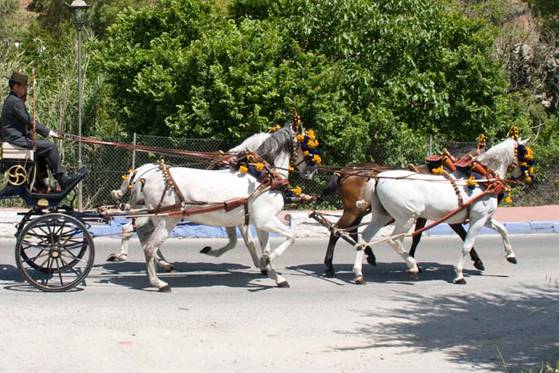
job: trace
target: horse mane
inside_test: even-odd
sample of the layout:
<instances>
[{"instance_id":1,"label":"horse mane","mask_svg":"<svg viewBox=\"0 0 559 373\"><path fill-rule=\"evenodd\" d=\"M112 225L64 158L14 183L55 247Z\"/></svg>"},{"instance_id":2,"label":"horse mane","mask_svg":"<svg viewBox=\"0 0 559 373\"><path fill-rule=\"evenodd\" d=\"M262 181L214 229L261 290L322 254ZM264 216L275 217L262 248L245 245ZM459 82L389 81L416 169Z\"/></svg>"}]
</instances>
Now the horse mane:
<instances>
[{"instance_id":1,"label":"horse mane","mask_svg":"<svg viewBox=\"0 0 559 373\"><path fill-rule=\"evenodd\" d=\"M242 151L249 150L254 151L266 140L273 135L265 131L260 133L257 133L252 135L246 139L240 144L228 150L229 153L237 153Z\"/></svg>"},{"instance_id":2,"label":"horse mane","mask_svg":"<svg viewBox=\"0 0 559 373\"><path fill-rule=\"evenodd\" d=\"M509 138L507 139L494 146L493 146L483 153L478 156L478 160L482 162L486 162L499 161L499 162L512 160L513 153L510 151L514 149L513 144L514 140Z\"/></svg>"},{"instance_id":3,"label":"horse mane","mask_svg":"<svg viewBox=\"0 0 559 373\"><path fill-rule=\"evenodd\" d=\"M256 153L264 159L267 163L274 164L276 157L281 153L286 151L289 155L292 150L293 146L293 132L289 126L286 126L279 130L274 133L267 139L257 148Z\"/></svg>"}]
</instances>

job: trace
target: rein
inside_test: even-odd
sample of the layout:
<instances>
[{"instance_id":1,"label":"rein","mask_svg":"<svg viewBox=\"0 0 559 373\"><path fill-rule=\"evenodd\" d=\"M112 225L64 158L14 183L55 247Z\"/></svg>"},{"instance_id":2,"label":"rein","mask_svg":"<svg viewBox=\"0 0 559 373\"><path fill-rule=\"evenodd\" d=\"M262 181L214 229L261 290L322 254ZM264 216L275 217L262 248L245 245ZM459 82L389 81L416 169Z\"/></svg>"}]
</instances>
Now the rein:
<instances>
[{"instance_id":1,"label":"rein","mask_svg":"<svg viewBox=\"0 0 559 373\"><path fill-rule=\"evenodd\" d=\"M168 155L186 157L199 158L216 161L226 161L231 159L235 155L234 153L214 152L199 152L167 148L149 146L138 144L129 144L120 142L99 140L91 137L87 137L70 134L64 134L62 138L72 141L80 141L87 144L108 146L132 150Z\"/></svg>"}]
</instances>

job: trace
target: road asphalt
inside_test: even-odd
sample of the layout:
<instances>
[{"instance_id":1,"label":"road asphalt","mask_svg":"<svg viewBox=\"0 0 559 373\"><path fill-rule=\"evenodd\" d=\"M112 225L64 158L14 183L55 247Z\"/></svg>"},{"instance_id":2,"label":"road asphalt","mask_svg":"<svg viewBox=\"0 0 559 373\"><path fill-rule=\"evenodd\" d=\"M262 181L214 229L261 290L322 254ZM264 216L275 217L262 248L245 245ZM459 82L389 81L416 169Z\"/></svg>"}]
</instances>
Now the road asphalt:
<instances>
[{"instance_id":1,"label":"road asphalt","mask_svg":"<svg viewBox=\"0 0 559 373\"><path fill-rule=\"evenodd\" d=\"M172 293L157 293L148 284L142 253L136 240L130 247L130 262L108 263L103 261L110 252L117 250L118 240L96 239L96 263L84 286L75 291L51 294L36 291L23 283L14 265L14 239L3 239L0 244L0 372L270 372L479 372L512 371L538 367L544 360L556 365L559 357L559 234L512 235L513 246L518 258L517 266L506 262L499 236L484 236L478 239L476 247L487 268L483 273L476 271L468 260L466 267L467 285L452 284L461 241L454 237L426 237L418 249L417 257L423 270L419 280L409 278L401 259L387 245L375 247L379 266L364 265L367 285L353 285L352 267L354 252L350 246L340 241L335 258L337 278L329 279L322 276L326 239L299 239L275 264L291 284L290 289L280 289L250 265L248 253L242 244L219 259L199 254L199 250L208 244L223 245L224 239L172 239L165 244L164 253L178 267L175 273L161 275L173 288Z\"/></svg>"}]
</instances>

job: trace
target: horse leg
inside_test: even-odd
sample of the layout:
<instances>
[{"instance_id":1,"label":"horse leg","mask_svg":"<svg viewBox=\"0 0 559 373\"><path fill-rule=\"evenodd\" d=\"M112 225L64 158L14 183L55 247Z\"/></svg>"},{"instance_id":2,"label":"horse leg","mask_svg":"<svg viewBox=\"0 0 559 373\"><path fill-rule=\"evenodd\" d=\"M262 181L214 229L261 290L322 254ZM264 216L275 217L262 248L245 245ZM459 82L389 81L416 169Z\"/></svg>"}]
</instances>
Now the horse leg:
<instances>
[{"instance_id":1,"label":"horse leg","mask_svg":"<svg viewBox=\"0 0 559 373\"><path fill-rule=\"evenodd\" d=\"M409 253L404 250L403 243L404 236L400 236L395 238L388 241L388 242L397 254L399 254L404 260L408 269L408 273L415 277L419 274L420 271L414 258ZM392 235L395 236L408 233L410 229L416 222L417 218L413 217L407 219L401 220L395 222L395 227Z\"/></svg>"},{"instance_id":2,"label":"horse leg","mask_svg":"<svg viewBox=\"0 0 559 373\"><path fill-rule=\"evenodd\" d=\"M482 271L485 270L484 264L475 250L473 246L470 252L470 257L473 262L475 268ZM457 235L464 241L466 237L467 233L464 228L462 224L449 224L450 226Z\"/></svg>"},{"instance_id":3,"label":"horse leg","mask_svg":"<svg viewBox=\"0 0 559 373\"><path fill-rule=\"evenodd\" d=\"M242 237L248 250L252 260L255 267L259 268L264 275L268 272L264 273L266 269L262 269L260 257L257 252L256 244L255 241L250 233L248 225L240 225L239 228Z\"/></svg>"},{"instance_id":4,"label":"horse leg","mask_svg":"<svg viewBox=\"0 0 559 373\"><path fill-rule=\"evenodd\" d=\"M474 244L476 239L480 232L482 227L486 224L488 217L481 217L476 220L471 220L469 229L463 244L462 254L457 265L455 269L456 273L456 277L453 281L453 283L458 284L466 284L463 274L463 262L470 251Z\"/></svg>"},{"instance_id":5,"label":"horse leg","mask_svg":"<svg viewBox=\"0 0 559 373\"><path fill-rule=\"evenodd\" d=\"M152 218L155 228L146 241L144 245L144 253L146 260L146 264L148 276L151 285L163 292L170 292L171 290L170 286L165 282L158 278L155 267L155 259L157 250L167 238L171 230L176 225L176 221L173 222L170 218Z\"/></svg>"},{"instance_id":6,"label":"horse leg","mask_svg":"<svg viewBox=\"0 0 559 373\"><path fill-rule=\"evenodd\" d=\"M326 254L324 261L325 267L325 275L328 277L335 277L335 271L333 265L333 259L335 246L340 237L334 233L336 232L331 232ZM361 220L359 216L360 212L354 209L344 209L342 216L340 218L335 225L335 228L339 229L343 229L354 226L355 224L359 224ZM354 237L355 242L359 242L358 241L357 237Z\"/></svg>"},{"instance_id":7,"label":"horse leg","mask_svg":"<svg viewBox=\"0 0 559 373\"><path fill-rule=\"evenodd\" d=\"M215 257L219 257L236 246L237 242L236 227L225 227L225 228L229 241L225 246L217 249L213 250L211 246L207 246L201 249L200 253L201 253Z\"/></svg>"},{"instance_id":8,"label":"horse leg","mask_svg":"<svg viewBox=\"0 0 559 373\"><path fill-rule=\"evenodd\" d=\"M487 220L486 226L495 230L501 235L503 242L506 255L506 260L513 264L517 264L517 259L515 253L513 252L511 243L506 228L502 224L491 217Z\"/></svg>"},{"instance_id":9,"label":"horse leg","mask_svg":"<svg viewBox=\"0 0 559 373\"><path fill-rule=\"evenodd\" d=\"M335 277L335 271L333 265L333 258L335 246L340 237L333 232L331 232L326 253L324 260L325 270L324 272L325 276L330 278Z\"/></svg>"},{"instance_id":10,"label":"horse leg","mask_svg":"<svg viewBox=\"0 0 559 373\"><path fill-rule=\"evenodd\" d=\"M410 256L415 258L415 252L418 245L421 239L422 233L422 232L412 237L412 245L410 249L409 254ZM415 225L415 231L422 229L426 225L427 219L423 218L418 218Z\"/></svg>"},{"instance_id":11,"label":"horse leg","mask_svg":"<svg viewBox=\"0 0 559 373\"><path fill-rule=\"evenodd\" d=\"M375 256L371 246L366 246L364 250L364 252L366 255L366 259L368 263L372 266L376 266L377 265L376 260L376 256ZM354 228L350 231L350 236L355 242L359 242L358 233L358 227L363 217L361 215L353 224Z\"/></svg>"},{"instance_id":12,"label":"horse leg","mask_svg":"<svg viewBox=\"0 0 559 373\"><path fill-rule=\"evenodd\" d=\"M256 256L256 260L257 258L259 264L256 266L260 267L261 273L264 275L268 275L268 269L266 264L261 260L264 255L264 252L268 253L268 256L270 251L269 242L269 232L264 231L262 230L256 229L256 232L258 237L262 255L262 257L260 257Z\"/></svg>"},{"instance_id":13,"label":"horse leg","mask_svg":"<svg viewBox=\"0 0 559 373\"><path fill-rule=\"evenodd\" d=\"M268 269L269 276L273 279L280 288L286 288L290 286L286 279L276 272L272 265L273 260L283 254L287 248L293 244L295 240L292 231L275 216L273 216L264 223L256 226L257 230L262 230L268 232L274 232L280 234L286 238L275 250L270 253L269 240L267 240L267 244L263 249L263 253L262 260Z\"/></svg>"},{"instance_id":14,"label":"horse leg","mask_svg":"<svg viewBox=\"0 0 559 373\"><path fill-rule=\"evenodd\" d=\"M356 255L353 270L355 277L355 284L366 284L362 273L362 264L364 251L363 247L368 245L372 237L383 227L392 220L392 217L385 212L383 208L373 208L372 213L372 219L363 232L361 240L356 246Z\"/></svg>"},{"instance_id":15,"label":"horse leg","mask_svg":"<svg viewBox=\"0 0 559 373\"><path fill-rule=\"evenodd\" d=\"M129 242L133 235L134 231L134 227L132 223L126 223L122 228L121 248L120 253L116 254L117 253L112 253L107 257L106 261L111 262L119 262L126 261L128 257Z\"/></svg>"}]
</instances>

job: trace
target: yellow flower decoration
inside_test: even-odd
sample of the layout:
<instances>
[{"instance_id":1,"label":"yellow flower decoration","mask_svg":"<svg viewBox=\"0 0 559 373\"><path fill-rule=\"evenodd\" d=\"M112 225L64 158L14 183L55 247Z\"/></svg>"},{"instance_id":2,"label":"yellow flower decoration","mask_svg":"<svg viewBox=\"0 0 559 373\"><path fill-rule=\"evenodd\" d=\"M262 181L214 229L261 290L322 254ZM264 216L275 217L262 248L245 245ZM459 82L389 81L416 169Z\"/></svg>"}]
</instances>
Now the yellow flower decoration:
<instances>
[{"instance_id":1,"label":"yellow flower decoration","mask_svg":"<svg viewBox=\"0 0 559 373\"><path fill-rule=\"evenodd\" d=\"M309 138L311 140L315 140L316 136L316 135L315 131L311 129L312 130L309 130L305 131L305 133Z\"/></svg>"},{"instance_id":2,"label":"yellow flower decoration","mask_svg":"<svg viewBox=\"0 0 559 373\"><path fill-rule=\"evenodd\" d=\"M434 168L432 169L432 173L436 175L442 175L444 173L444 169L442 165L440 167Z\"/></svg>"},{"instance_id":3,"label":"yellow flower decoration","mask_svg":"<svg viewBox=\"0 0 559 373\"><path fill-rule=\"evenodd\" d=\"M289 164L288 171L290 172L294 171L294 167L290 165Z\"/></svg>"},{"instance_id":4,"label":"yellow flower decoration","mask_svg":"<svg viewBox=\"0 0 559 373\"><path fill-rule=\"evenodd\" d=\"M467 186L471 188L472 188L478 185L477 181L475 180L474 176L471 176L467 179L466 184Z\"/></svg>"},{"instance_id":5,"label":"yellow flower decoration","mask_svg":"<svg viewBox=\"0 0 559 373\"><path fill-rule=\"evenodd\" d=\"M305 138L304 135L299 134L299 135L296 136L297 143L298 142L303 142Z\"/></svg>"},{"instance_id":6,"label":"yellow flower decoration","mask_svg":"<svg viewBox=\"0 0 559 373\"><path fill-rule=\"evenodd\" d=\"M239 172L243 174L246 174L248 171L248 167L244 166L246 165L241 165L239 168Z\"/></svg>"},{"instance_id":7,"label":"yellow flower decoration","mask_svg":"<svg viewBox=\"0 0 559 373\"><path fill-rule=\"evenodd\" d=\"M532 182L532 178L527 174L525 174L524 179L524 183L528 184Z\"/></svg>"},{"instance_id":8,"label":"yellow flower decoration","mask_svg":"<svg viewBox=\"0 0 559 373\"><path fill-rule=\"evenodd\" d=\"M512 198L510 192L505 198L504 196L503 202L506 204L511 204L512 202Z\"/></svg>"},{"instance_id":9,"label":"yellow flower decoration","mask_svg":"<svg viewBox=\"0 0 559 373\"><path fill-rule=\"evenodd\" d=\"M268 132L271 133L272 133L276 132L282 128L279 124L278 124L274 126L269 128Z\"/></svg>"},{"instance_id":10,"label":"yellow flower decoration","mask_svg":"<svg viewBox=\"0 0 559 373\"><path fill-rule=\"evenodd\" d=\"M312 159L315 162L313 163L320 164L321 162L321 157L317 154L315 154Z\"/></svg>"},{"instance_id":11,"label":"yellow flower decoration","mask_svg":"<svg viewBox=\"0 0 559 373\"><path fill-rule=\"evenodd\" d=\"M535 169L534 167L530 167L528 170L528 172L530 175L534 175L535 173Z\"/></svg>"},{"instance_id":12,"label":"yellow flower decoration","mask_svg":"<svg viewBox=\"0 0 559 373\"><path fill-rule=\"evenodd\" d=\"M310 140L309 142L308 140L307 146L312 149L317 148L319 144L320 143L316 140Z\"/></svg>"},{"instance_id":13,"label":"yellow flower decoration","mask_svg":"<svg viewBox=\"0 0 559 373\"><path fill-rule=\"evenodd\" d=\"M255 164L255 167L257 171L261 171L264 170L265 166L265 164L261 162L259 162Z\"/></svg>"},{"instance_id":14,"label":"yellow flower decoration","mask_svg":"<svg viewBox=\"0 0 559 373\"><path fill-rule=\"evenodd\" d=\"M305 157L308 157L310 153L308 152L310 151L304 151L303 153Z\"/></svg>"},{"instance_id":15,"label":"yellow flower decoration","mask_svg":"<svg viewBox=\"0 0 559 373\"><path fill-rule=\"evenodd\" d=\"M297 186L293 188L292 187L291 192L295 195L297 196L301 195L302 191L302 188L299 186Z\"/></svg>"},{"instance_id":16,"label":"yellow flower decoration","mask_svg":"<svg viewBox=\"0 0 559 373\"><path fill-rule=\"evenodd\" d=\"M247 157L247 161L252 162L254 161L254 155L252 154L248 154Z\"/></svg>"},{"instance_id":17,"label":"yellow flower decoration","mask_svg":"<svg viewBox=\"0 0 559 373\"><path fill-rule=\"evenodd\" d=\"M531 147L526 147L526 150L525 159L530 161L534 159L534 152Z\"/></svg>"}]
</instances>

